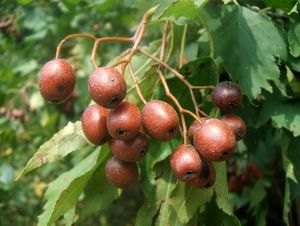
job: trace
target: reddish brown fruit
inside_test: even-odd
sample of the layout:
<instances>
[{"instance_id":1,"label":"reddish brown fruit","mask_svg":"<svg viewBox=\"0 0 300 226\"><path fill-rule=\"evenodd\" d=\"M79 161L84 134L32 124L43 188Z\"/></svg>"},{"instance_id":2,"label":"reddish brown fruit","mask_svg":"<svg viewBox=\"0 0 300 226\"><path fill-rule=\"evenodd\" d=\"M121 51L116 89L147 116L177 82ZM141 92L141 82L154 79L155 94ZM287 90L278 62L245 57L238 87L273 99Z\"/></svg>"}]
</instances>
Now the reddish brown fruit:
<instances>
[{"instance_id":1,"label":"reddish brown fruit","mask_svg":"<svg viewBox=\"0 0 300 226\"><path fill-rule=\"evenodd\" d=\"M157 140L162 141L167 141L173 138L177 135L179 128L179 121L177 113L173 107L165 102L160 100L152 100L145 105L142 111L142 120L143 126L147 133L152 137Z\"/></svg>"},{"instance_id":2,"label":"reddish brown fruit","mask_svg":"<svg viewBox=\"0 0 300 226\"><path fill-rule=\"evenodd\" d=\"M72 94L75 84L75 78L74 71L72 67L66 60L62 59L55 59L46 63L43 67L40 74L39 81L39 87L41 95L47 100L58 103L66 101Z\"/></svg>"},{"instance_id":3,"label":"reddish brown fruit","mask_svg":"<svg viewBox=\"0 0 300 226\"><path fill-rule=\"evenodd\" d=\"M100 145L105 143L110 137L106 125L107 117L108 113L108 109L102 107L96 104L95 104L88 106L83 113L82 116L81 120L82 126L83 131L87 139L91 142L96 145Z\"/></svg>"},{"instance_id":4,"label":"reddish brown fruit","mask_svg":"<svg viewBox=\"0 0 300 226\"><path fill-rule=\"evenodd\" d=\"M114 108L122 102L126 95L127 87L124 77L114 68L104 67L100 67L95 70L89 77L88 82L88 88L91 96L94 101L98 104L106 108Z\"/></svg>"},{"instance_id":5,"label":"reddish brown fruit","mask_svg":"<svg viewBox=\"0 0 300 226\"><path fill-rule=\"evenodd\" d=\"M114 157L111 158L111 159L107 161L105 168L105 174L108 180L117 187L122 188L128 187L130 185L138 181L138 168L136 163L134 163L124 162Z\"/></svg>"},{"instance_id":6,"label":"reddish brown fruit","mask_svg":"<svg viewBox=\"0 0 300 226\"><path fill-rule=\"evenodd\" d=\"M222 121L228 126L231 128L234 134L237 141L243 139L246 134L246 129L247 131L246 125L243 119L236 115L230 114L226 115L224 115L219 119Z\"/></svg>"},{"instance_id":7,"label":"reddish brown fruit","mask_svg":"<svg viewBox=\"0 0 300 226\"><path fill-rule=\"evenodd\" d=\"M133 139L139 132L139 131L141 127L141 118L139 109L134 104L124 101L114 109L110 110L107 120L107 127L110 134L114 139L127 140Z\"/></svg>"},{"instance_id":8,"label":"reddish brown fruit","mask_svg":"<svg viewBox=\"0 0 300 226\"><path fill-rule=\"evenodd\" d=\"M201 125L203 123L199 123L196 119L191 125L188 130L188 138L193 145L193 138L196 131ZM201 118L202 121L205 121L209 118Z\"/></svg>"},{"instance_id":9,"label":"reddish brown fruit","mask_svg":"<svg viewBox=\"0 0 300 226\"><path fill-rule=\"evenodd\" d=\"M194 180L187 182L189 184L197 188L208 188L214 185L216 178L216 171L214 166L211 162L203 161L201 172L200 176L198 177Z\"/></svg>"},{"instance_id":10,"label":"reddish brown fruit","mask_svg":"<svg viewBox=\"0 0 300 226\"><path fill-rule=\"evenodd\" d=\"M220 120L216 119L210 119L204 122L203 122L201 127L197 130L194 136L194 144L196 149L206 160L211 161L221 161L228 160L235 151L236 143L235 137L230 127L228 127L225 123Z\"/></svg>"},{"instance_id":11,"label":"reddish brown fruit","mask_svg":"<svg viewBox=\"0 0 300 226\"><path fill-rule=\"evenodd\" d=\"M194 180L200 176L200 174L202 166L202 160L199 154L193 146L189 144L185 145L186 144L183 144L176 148L176 149L173 153L170 160L171 166L172 169L177 178L185 182Z\"/></svg>"},{"instance_id":12,"label":"reddish brown fruit","mask_svg":"<svg viewBox=\"0 0 300 226\"><path fill-rule=\"evenodd\" d=\"M142 159L144 157L148 150L148 142L145 136L141 134L136 135L133 139L126 141L117 139L113 139L109 142L110 148L114 156L119 159L123 161L130 162L135 162Z\"/></svg>"},{"instance_id":13,"label":"reddish brown fruit","mask_svg":"<svg viewBox=\"0 0 300 226\"><path fill-rule=\"evenodd\" d=\"M235 109L239 107L242 101L242 95L241 91L239 87L236 83L229 81L224 81L226 82L221 82L217 84L212 93L212 98L214 105L223 111L227 112L228 111Z\"/></svg>"}]
</instances>

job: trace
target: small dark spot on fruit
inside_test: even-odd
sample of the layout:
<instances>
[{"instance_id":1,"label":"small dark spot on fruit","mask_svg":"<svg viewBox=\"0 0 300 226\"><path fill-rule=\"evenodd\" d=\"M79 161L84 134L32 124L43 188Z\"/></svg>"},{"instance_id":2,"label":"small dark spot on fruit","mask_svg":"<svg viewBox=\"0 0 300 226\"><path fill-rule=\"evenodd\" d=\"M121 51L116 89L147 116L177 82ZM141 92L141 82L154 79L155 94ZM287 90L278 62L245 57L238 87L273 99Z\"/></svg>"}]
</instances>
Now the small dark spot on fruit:
<instances>
[{"instance_id":1,"label":"small dark spot on fruit","mask_svg":"<svg viewBox=\"0 0 300 226\"><path fill-rule=\"evenodd\" d=\"M235 133L235 135L239 138L240 138L244 135L243 134L241 129L237 129Z\"/></svg>"},{"instance_id":2,"label":"small dark spot on fruit","mask_svg":"<svg viewBox=\"0 0 300 226\"><path fill-rule=\"evenodd\" d=\"M113 82L116 80L113 78L110 79L112 83Z\"/></svg>"},{"instance_id":3,"label":"small dark spot on fruit","mask_svg":"<svg viewBox=\"0 0 300 226\"><path fill-rule=\"evenodd\" d=\"M230 102L229 105L229 109L231 109L235 108L236 104L234 102Z\"/></svg>"},{"instance_id":4,"label":"small dark spot on fruit","mask_svg":"<svg viewBox=\"0 0 300 226\"><path fill-rule=\"evenodd\" d=\"M203 178L208 179L209 177L210 172L208 164L205 162L204 162L203 166L202 164L201 175L200 174L201 178Z\"/></svg>"},{"instance_id":5,"label":"small dark spot on fruit","mask_svg":"<svg viewBox=\"0 0 300 226\"><path fill-rule=\"evenodd\" d=\"M172 133L176 132L176 128L172 127L174 128L172 128L168 131L169 133L170 134L174 134Z\"/></svg>"},{"instance_id":6,"label":"small dark spot on fruit","mask_svg":"<svg viewBox=\"0 0 300 226\"><path fill-rule=\"evenodd\" d=\"M187 170L185 173L185 178L191 178L193 174L194 174L192 170Z\"/></svg>"},{"instance_id":7,"label":"small dark spot on fruit","mask_svg":"<svg viewBox=\"0 0 300 226\"><path fill-rule=\"evenodd\" d=\"M205 184L205 188L207 188L211 186L210 182L208 181L206 185Z\"/></svg>"},{"instance_id":8,"label":"small dark spot on fruit","mask_svg":"<svg viewBox=\"0 0 300 226\"><path fill-rule=\"evenodd\" d=\"M59 103L61 101L57 99L53 99L52 102L57 103Z\"/></svg>"},{"instance_id":9,"label":"small dark spot on fruit","mask_svg":"<svg viewBox=\"0 0 300 226\"><path fill-rule=\"evenodd\" d=\"M116 96L112 98L111 103L114 103L118 101L120 99Z\"/></svg>"},{"instance_id":10,"label":"small dark spot on fruit","mask_svg":"<svg viewBox=\"0 0 300 226\"><path fill-rule=\"evenodd\" d=\"M119 130L118 130L117 134L120 136L124 136L126 134L125 130L121 129Z\"/></svg>"},{"instance_id":11,"label":"small dark spot on fruit","mask_svg":"<svg viewBox=\"0 0 300 226\"><path fill-rule=\"evenodd\" d=\"M63 93L65 89L63 85L58 85L56 88L58 92L62 93L62 91Z\"/></svg>"},{"instance_id":12,"label":"small dark spot on fruit","mask_svg":"<svg viewBox=\"0 0 300 226\"><path fill-rule=\"evenodd\" d=\"M145 149L143 148L139 150L140 155L143 155L141 156L145 155Z\"/></svg>"},{"instance_id":13,"label":"small dark spot on fruit","mask_svg":"<svg viewBox=\"0 0 300 226\"><path fill-rule=\"evenodd\" d=\"M224 151L222 152L223 156L228 156L229 154L229 152L228 151Z\"/></svg>"}]
</instances>

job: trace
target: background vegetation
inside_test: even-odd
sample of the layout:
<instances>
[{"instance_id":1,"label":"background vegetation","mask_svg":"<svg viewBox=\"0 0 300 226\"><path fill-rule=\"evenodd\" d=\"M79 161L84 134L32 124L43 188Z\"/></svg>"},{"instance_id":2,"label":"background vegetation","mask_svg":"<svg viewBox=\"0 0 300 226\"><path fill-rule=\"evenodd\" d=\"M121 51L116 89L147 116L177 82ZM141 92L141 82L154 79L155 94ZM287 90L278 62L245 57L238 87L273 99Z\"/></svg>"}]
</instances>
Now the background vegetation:
<instances>
[{"instance_id":1,"label":"background vegetation","mask_svg":"<svg viewBox=\"0 0 300 226\"><path fill-rule=\"evenodd\" d=\"M60 225L118 225L300 225L300 188L298 182L300 178L300 107L300 30L299 1L251 0L172 1L108 0L61 0L43 1L21 0L17 1L1 0L0 5L0 157L0 225L50 225L55 222ZM133 34L143 14L158 3L158 8L145 34L143 45L154 54L159 49L164 20L172 21L172 27L174 47L171 52L170 64L185 74L188 80L196 84L215 84L219 81L230 79L239 83L245 96L242 107L234 112L245 119L249 132L243 141L239 141L236 153L228 163L216 163L217 181L215 187L208 189L194 189L177 181L170 171L168 156L181 141L179 136L171 142L151 142L148 156L139 163L141 174L139 184L121 191L111 186L105 179L103 169L110 154L107 147L93 147L83 138L79 122L82 112L90 101L86 84L88 76L93 69L89 59L93 43L80 39L67 42L62 55L68 59L76 69L77 83L75 93L67 103L59 105L48 104L39 95L37 84L38 74L43 64L54 57L56 46L62 38L71 33L89 33L98 36L129 36ZM135 69L141 68L138 75L142 82L142 89L147 98L167 99L150 66L155 64L138 55L134 60ZM103 45L98 53L102 65L107 64L130 45L114 43ZM192 109L191 101L181 83L168 74L169 87L186 108ZM30 158L38 149L47 160L38 156L34 162L25 169L24 173L47 162L55 161L36 170L18 180L14 181ZM216 118L220 113L211 105L209 93L199 93L199 102L203 101L203 110ZM75 130L71 134L69 143L62 142L68 130ZM187 31L184 49L180 48L185 26ZM139 104L134 91L128 93L129 99ZM39 149L47 141L60 130L59 134ZM181 67L178 59L184 59L185 64Z\"/></svg>"}]
</instances>

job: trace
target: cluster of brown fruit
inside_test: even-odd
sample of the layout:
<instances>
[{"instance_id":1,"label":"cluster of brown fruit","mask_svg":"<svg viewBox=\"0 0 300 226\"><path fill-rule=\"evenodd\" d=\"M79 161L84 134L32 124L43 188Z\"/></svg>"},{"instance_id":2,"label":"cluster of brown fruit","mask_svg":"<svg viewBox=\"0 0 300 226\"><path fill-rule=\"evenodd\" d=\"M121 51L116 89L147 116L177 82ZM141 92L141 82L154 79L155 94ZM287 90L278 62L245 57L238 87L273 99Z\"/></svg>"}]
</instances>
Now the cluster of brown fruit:
<instances>
[{"instance_id":1,"label":"cluster of brown fruit","mask_svg":"<svg viewBox=\"0 0 300 226\"><path fill-rule=\"evenodd\" d=\"M231 114L227 114L218 119L202 118L201 123L196 121L189 127L188 136L191 144L182 144L174 151L171 157L171 167L178 179L198 188L210 187L214 184L216 177L216 171L211 161L224 161L230 159L236 148L236 142L244 137L246 133L246 126L244 121L239 116ZM218 83L212 93L212 100L215 106L221 110L226 112L239 107L242 101L242 95L238 85L229 81Z\"/></svg>"},{"instance_id":2,"label":"cluster of brown fruit","mask_svg":"<svg viewBox=\"0 0 300 226\"><path fill-rule=\"evenodd\" d=\"M178 134L179 126L179 120L175 109L170 105L165 102L158 100L153 100L147 103L141 112L135 104L123 100L126 96L127 86L124 77L115 68L105 67L99 67L89 76L88 83L88 87L90 95L95 103L87 107L83 113L81 121L84 134L89 141L96 145L101 145L108 142L113 156L106 164L106 175L109 181L118 187L123 188L137 181L138 177L138 168L136 162L144 157L148 149L147 134L157 140L166 141L171 139ZM75 83L75 79L74 72L71 65L65 60L61 59L56 59L46 63L41 71L39 82L40 91L43 97L50 101L60 103L67 100L71 96Z\"/></svg>"},{"instance_id":3,"label":"cluster of brown fruit","mask_svg":"<svg viewBox=\"0 0 300 226\"><path fill-rule=\"evenodd\" d=\"M146 103L141 112L137 106L125 100L127 90L127 86L124 78L119 71L112 67L99 67L88 78L88 89L91 97L95 103L87 107L83 113L81 121L84 134L89 141L96 145L109 144L113 157L107 161L105 169L108 180L119 188L124 188L138 180L138 172L137 161L143 158L148 149L147 135L158 141L168 141L175 137L179 130L179 119L177 113L173 107L167 103L160 100L152 100ZM237 140L241 139L246 134L246 127L244 121L236 115L225 115L220 120L204 118L194 122L190 127L188 133L191 144L181 144L174 152L171 157L171 167L177 178L199 188L211 186L214 182L216 173L212 161L220 161L227 160L234 152ZM54 59L45 64L40 74L39 85L42 96L47 100L59 103L66 101L72 94L75 83L75 76L71 65L65 59ZM242 100L242 95L238 86L232 82L222 82L215 87L212 95L213 103L224 112L238 107Z\"/></svg>"}]
</instances>

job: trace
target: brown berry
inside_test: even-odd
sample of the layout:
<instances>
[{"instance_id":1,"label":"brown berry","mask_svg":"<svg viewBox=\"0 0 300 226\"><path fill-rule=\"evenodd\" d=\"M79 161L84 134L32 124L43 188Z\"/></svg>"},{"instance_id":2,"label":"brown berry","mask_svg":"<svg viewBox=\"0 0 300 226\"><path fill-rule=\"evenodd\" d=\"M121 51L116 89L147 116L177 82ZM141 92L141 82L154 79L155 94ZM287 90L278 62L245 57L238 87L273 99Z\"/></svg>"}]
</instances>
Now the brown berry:
<instances>
[{"instance_id":1,"label":"brown berry","mask_svg":"<svg viewBox=\"0 0 300 226\"><path fill-rule=\"evenodd\" d=\"M114 108L122 102L126 95L127 87L124 77L119 73L117 69L109 67L100 67L95 70L89 77L88 82L88 88L91 96L94 101L98 104L106 108Z\"/></svg>"},{"instance_id":2,"label":"brown berry","mask_svg":"<svg viewBox=\"0 0 300 226\"><path fill-rule=\"evenodd\" d=\"M155 139L161 141L167 141L173 138L177 135L179 128L179 121L177 113L173 107L165 102L160 100L152 100L147 103L144 107L142 111L142 123L144 128L149 135Z\"/></svg>"},{"instance_id":3,"label":"brown berry","mask_svg":"<svg viewBox=\"0 0 300 226\"><path fill-rule=\"evenodd\" d=\"M176 149L173 153L170 161L171 167L173 171L177 178L181 180L186 182L187 181L195 180L196 178L200 176L200 174L202 166L202 160L199 154L193 146L189 144L183 144L176 148Z\"/></svg>"},{"instance_id":4,"label":"brown berry","mask_svg":"<svg viewBox=\"0 0 300 226\"><path fill-rule=\"evenodd\" d=\"M229 81L224 81L226 82L221 82L217 84L212 93L212 98L214 105L223 111L227 112L228 111L235 109L239 107L242 101L242 94L240 88L236 83Z\"/></svg>"},{"instance_id":5,"label":"brown berry","mask_svg":"<svg viewBox=\"0 0 300 226\"><path fill-rule=\"evenodd\" d=\"M148 142L146 138L143 134L139 133L141 134L136 135L133 139L126 141L117 139L113 139L109 142L110 148L114 156L119 159L123 161L130 162L135 162L142 159L144 157L148 150Z\"/></svg>"},{"instance_id":6,"label":"brown berry","mask_svg":"<svg viewBox=\"0 0 300 226\"><path fill-rule=\"evenodd\" d=\"M223 161L229 159L234 152L235 151L236 143L235 137L230 127L228 127L225 123L220 120L216 119L209 119L202 123L201 127L197 130L194 136L194 144L196 149L206 160L211 161Z\"/></svg>"},{"instance_id":7,"label":"brown berry","mask_svg":"<svg viewBox=\"0 0 300 226\"><path fill-rule=\"evenodd\" d=\"M214 166L212 163L212 162L203 161L201 172L200 176L198 177L194 180L187 182L189 184L197 188L208 188L214 185L216 178L216 171Z\"/></svg>"},{"instance_id":8,"label":"brown berry","mask_svg":"<svg viewBox=\"0 0 300 226\"><path fill-rule=\"evenodd\" d=\"M132 163L121 161L114 157L111 158L111 159L107 161L105 168L105 174L108 180L117 187L122 188L128 187L130 185L138 181L138 168L136 162Z\"/></svg>"},{"instance_id":9,"label":"brown berry","mask_svg":"<svg viewBox=\"0 0 300 226\"><path fill-rule=\"evenodd\" d=\"M110 134L114 139L128 140L132 139L138 134L141 127L141 117L140 112L136 105L133 104L126 101L124 101L114 109L110 110L107 120L107 127Z\"/></svg>"},{"instance_id":10,"label":"brown berry","mask_svg":"<svg viewBox=\"0 0 300 226\"><path fill-rule=\"evenodd\" d=\"M43 67L40 74L39 81L39 87L41 95L47 100L53 102L60 103L66 101L72 94L75 84L75 78L74 71L72 67L66 60L62 59L55 59L46 63Z\"/></svg>"},{"instance_id":11,"label":"brown berry","mask_svg":"<svg viewBox=\"0 0 300 226\"><path fill-rule=\"evenodd\" d=\"M109 110L100 106L96 104L95 104L88 106L83 113L81 118L82 126L83 131L87 139L91 142L96 145L100 145L105 143L110 137L106 125L108 112Z\"/></svg>"},{"instance_id":12,"label":"brown berry","mask_svg":"<svg viewBox=\"0 0 300 226\"><path fill-rule=\"evenodd\" d=\"M247 131L246 125L243 119L236 115L232 114L227 114L229 115L224 115L219 119L222 121L228 126L231 128L234 134L237 141L243 139L246 134L246 129Z\"/></svg>"},{"instance_id":13,"label":"brown berry","mask_svg":"<svg viewBox=\"0 0 300 226\"><path fill-rule=\"evenodd\" d=\"M201 125L203 123L199 123L196 119L191 125L188 130L188 138L193 145L193 138L196 131ZM209 118L201 118L202 121L205 121Z\"/></svg>"}]
</instances>

